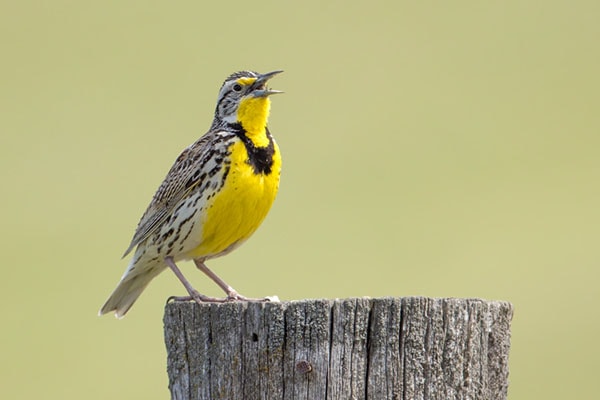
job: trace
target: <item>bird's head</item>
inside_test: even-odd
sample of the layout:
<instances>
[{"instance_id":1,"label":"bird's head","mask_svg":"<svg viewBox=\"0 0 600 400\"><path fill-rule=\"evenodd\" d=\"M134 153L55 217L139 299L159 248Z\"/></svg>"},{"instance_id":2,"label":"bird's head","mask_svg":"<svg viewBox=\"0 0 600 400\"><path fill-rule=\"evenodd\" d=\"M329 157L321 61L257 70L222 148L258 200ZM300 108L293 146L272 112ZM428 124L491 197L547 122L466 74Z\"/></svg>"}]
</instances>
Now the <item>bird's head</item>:
<instances>
[{"instance_id":1,"label":"bird's head","mask_svg":"<svg viewBox=\"0 0 600 400\"><path fill-rule=\"evenodd\" d=\"M284 71L275 71L263 74L251 71L241 71L232 74L225 81L220 89L215 112L215 122L236 123L240 123L245 130L250 133L261 131L265 128L269 113L270 107L270 103L269 96L273 94L282 93L281 91L269 89L266 85L271 78Z\"/></svg>"}]
</instances>

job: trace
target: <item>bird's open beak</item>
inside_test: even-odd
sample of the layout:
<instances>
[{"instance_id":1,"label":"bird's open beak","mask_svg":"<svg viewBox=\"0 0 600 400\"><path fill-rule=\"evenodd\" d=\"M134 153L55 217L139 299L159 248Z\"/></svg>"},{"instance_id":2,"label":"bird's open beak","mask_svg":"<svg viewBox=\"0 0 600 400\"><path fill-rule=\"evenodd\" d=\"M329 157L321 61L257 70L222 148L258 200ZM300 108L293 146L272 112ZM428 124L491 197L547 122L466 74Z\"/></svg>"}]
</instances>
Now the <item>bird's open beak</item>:
<instances>
[{"instance_id":1,"label":"bird's open beak","mask_svg":"<svg viewBox=\"0 0 600 400\"><path fill-rule=\"evenodd\" d=\"M252 93L254 97L265 97L269 96L273 94L283 93L282 91L270 89L266 88L266 84L268 80L269 80L276 75L283 72L282 70L277 70L279 71L274 71L267 73L259 75L255 82L253 84L254 89Z\"/></svg>"}]
</instances>

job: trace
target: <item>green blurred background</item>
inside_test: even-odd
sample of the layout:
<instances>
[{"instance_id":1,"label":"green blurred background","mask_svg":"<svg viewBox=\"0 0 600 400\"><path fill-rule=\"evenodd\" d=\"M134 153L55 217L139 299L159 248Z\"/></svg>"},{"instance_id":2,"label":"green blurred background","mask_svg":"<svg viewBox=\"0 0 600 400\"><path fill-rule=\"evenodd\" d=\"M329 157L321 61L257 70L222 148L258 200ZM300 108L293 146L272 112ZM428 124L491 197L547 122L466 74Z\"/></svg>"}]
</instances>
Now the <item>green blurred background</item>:
<instances>
[{"instance_id":1,"label":"green blurred background","mask_svg":"<svg viewBox=\"0 0 600 400\"><path fill-rule=\"evenodd\" d=\"M277 294L283 299L364 296L478 297L507 300L514 304L509 398L514 399L590 398L597 394L599 320L600 158L600 4L596 1L413 2L322 2L150 2L2 1L0 7L0 177L2 181L2 241L0 398L92 399L169 398L161 320L166 297L185 292L170 272L158 277L123 321L95 315L116 284L128 262L120 258L145 207L179 151L209 128L219 86L228 74L238 69L285 70L271 85L287 93L274 98L270 125L284 153L284 166L280 194L265 224L245 246L227 257L208 263L226 280L249 297ZM218 288L187 263L183 269L201 292L220 296Z\"/></svg>"}]
</instances>

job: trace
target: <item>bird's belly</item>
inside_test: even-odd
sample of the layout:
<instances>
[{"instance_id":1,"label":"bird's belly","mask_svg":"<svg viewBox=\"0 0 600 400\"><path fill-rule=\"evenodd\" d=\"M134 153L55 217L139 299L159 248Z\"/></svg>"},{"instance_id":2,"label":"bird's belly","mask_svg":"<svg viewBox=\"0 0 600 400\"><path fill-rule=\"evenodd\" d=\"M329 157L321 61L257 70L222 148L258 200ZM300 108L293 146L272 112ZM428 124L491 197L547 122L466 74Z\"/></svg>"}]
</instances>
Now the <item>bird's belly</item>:
<instances>
[{"instance_id":1,"label":"bird's belly","mask_svg":"<svg viewBox=\"0 0 600 400\"><path fill-rule=\"evenodd\" d=\"M186 254L187 258L210 258L225 254L241 244L250 237L263 221L271 207L278 191L279 179L279 165L268 175L254 173L252 167L243 160L237 160L233 156L229 172L221 189L207 203L201 223L202 228L200 232L199 245Z\"/></svg>"}]
</instances>

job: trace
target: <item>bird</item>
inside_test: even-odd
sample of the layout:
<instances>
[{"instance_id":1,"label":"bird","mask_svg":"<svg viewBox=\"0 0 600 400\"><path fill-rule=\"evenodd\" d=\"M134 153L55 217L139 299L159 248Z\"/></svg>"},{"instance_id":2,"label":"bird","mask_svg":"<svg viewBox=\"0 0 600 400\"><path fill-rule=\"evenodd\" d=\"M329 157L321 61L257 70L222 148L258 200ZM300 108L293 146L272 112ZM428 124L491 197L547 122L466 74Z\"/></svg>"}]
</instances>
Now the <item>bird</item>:
<instances>
[{"instance_id":1,"label":"bird","mask_svg":"<svg viewBox=\"0 0 600 400\"><path fill-rule=\"evenodd\" d=\"M284 92L267 88L267 81L284 71L279 70L262 74L252 71L239 71L228 76L220 88L213 120L208 132L181 152L163 180L138 224L130 244L123 257L135 251L119 283L100 310L99 315L114 312L117 318L123 318L150 282L165 269L170 268L187 290L188 296L170 297L177 301L215 302L238 301L260 301L269 299L252 299L241 295L205 265L207 260L226 255L244 243L259 227L268 213L278 192L281 169L281 156L279 148L267 126L271 103L270 96ZM208 297L195 290L177 266L178 261L193 260L197 268L215 282L227 295L223 298Z\"/></svg>"}]
</instances>

